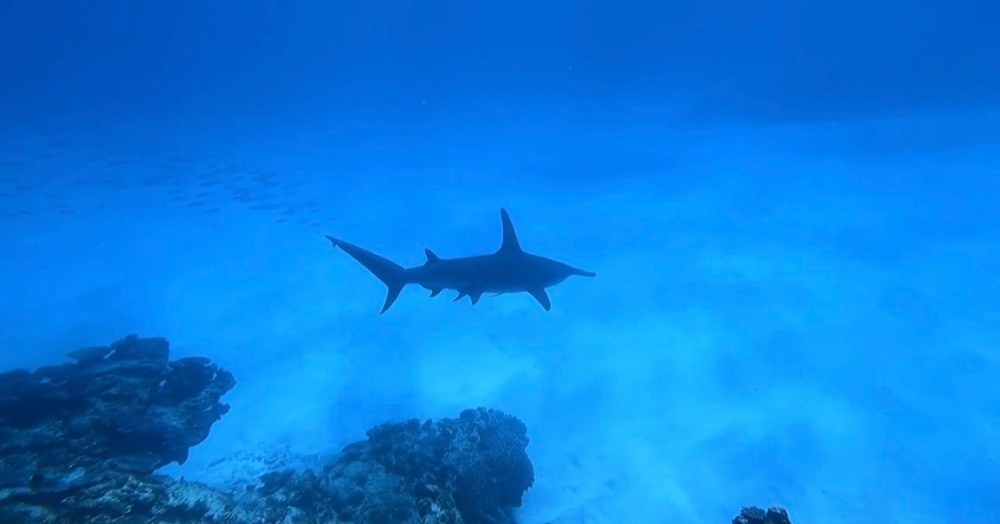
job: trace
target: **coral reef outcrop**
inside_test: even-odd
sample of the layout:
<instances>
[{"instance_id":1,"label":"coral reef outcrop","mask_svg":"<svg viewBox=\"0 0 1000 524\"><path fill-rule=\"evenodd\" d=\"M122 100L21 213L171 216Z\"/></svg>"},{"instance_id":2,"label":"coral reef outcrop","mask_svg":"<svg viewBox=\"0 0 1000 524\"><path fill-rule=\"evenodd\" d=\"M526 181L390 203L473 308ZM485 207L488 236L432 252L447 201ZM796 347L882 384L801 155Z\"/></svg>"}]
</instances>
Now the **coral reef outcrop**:
<instances>
[{"instance_id":1,"label":"coral reef outcrop","mask_svg":"<svg viewBox=\"0 0 1000 524\"><path fill-rule=\"evenodd\" d=\"M183 463L187 458L189 448L201 442L208 436L211 426L227 412L229 407L218 400L236 384L232 375L204 358L187 358L168 362L168 342L162 338L141 339L132 335L107 347L86 348L69 353L74 363L40 368L34 372L19 370L0 374L0 470L4 471L3 483L31 481L40 486L63 478L85 476L105 469L127 473L148 474L171 462Z\"/></svg>"},{"instance_id":2,"label":"coral reef outcrop","mask_svg":"<svg viewBox=\"0 0 1000 524\"><path fill-rule=\"evenodd\" d=\"M185 358L169 362L169 343L164 339L129 336L108 346L82 348L68 354L73 363L38 368L35 372L15 370L0 375L0 521L48 522L46 508L67 507L75 518L97 519L118 501L136 511L166 499L156 496L155 483L139 487L157 469L172 462L185 463L190 448L206 439L212 425L230 409L219 399L236 384L232 375L205 358ZM128 486L136 487L135 492L124 496Z\"/></svg>"},{"instance_id":3,"label":"coral reef outcrop","mask_svg":"<svg viewBox=\"0 0 1000 524\"><path fill-rule=\"evenodd\" d=\"M772 507L767 510L755 506L743 507L740 515L732 520L732 524L791 524L787 511L783 508L777 507Z\"/></svg>"},{"instance_id":4,"label":"coral reef outcrop","mask_svg":"<svg viewBox=\"0 0 1000 524\"><path fill-rule=\"evenodd\" d=\"M524 493L534 484L534 470L525 450L529 442L525 425L513 416L487 408L466 409L457 418L386 423L370 428L366 439L350 444L331 457L299 457L289 450L259 449L236 453L213 463L215 476L210 483L184 481L155 472L166 464L185 462L189 449L209 437L211 426L230 410L220 399L237 384L231 374L206 358L169 359L169 343L163 338L142 338L132 335L107 346L85 348L69 353L72 363L0 373L0 523L50 524L82 521L95 524L183 523L270 524L513 524ZM791 524L784 509L747 507L732 524Z\"/></svg>"},{"instance_id":5,"label":"coral reef outcrop","mask_svg":"<svg viewBox=\"0 0 1000 524\"><path fill-rule=\"evenodd\" d=\"M165 339L131 336L105 347L86 348L69 353L72 363L0 374L0 522L49 523L74 522L111 523L154 522L163 523L441 523L462 524L515 522L511 513L533 482L533 469L525 451L528 441L525 424L510 415L483 408L464 411L458 418L421 422L416 420L378 425L369 431L366 440L351 444L332 459L310 468L273 468L243 481L212 485L175 479L154 472L170 462L184 463L190 448L208 437L211 426L230 409L219 399L236 385L232 375L207 359L190 357L169 362L169 345Z\"/></svg>"}]
</instances>

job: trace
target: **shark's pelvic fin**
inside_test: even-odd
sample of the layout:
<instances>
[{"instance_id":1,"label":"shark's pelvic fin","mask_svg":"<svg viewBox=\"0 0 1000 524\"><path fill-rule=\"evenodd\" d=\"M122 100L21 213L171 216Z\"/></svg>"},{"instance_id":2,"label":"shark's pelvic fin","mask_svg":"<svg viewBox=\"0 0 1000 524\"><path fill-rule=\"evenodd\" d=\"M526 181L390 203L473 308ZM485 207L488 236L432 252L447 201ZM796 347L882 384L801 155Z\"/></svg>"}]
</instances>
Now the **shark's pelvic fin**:
<instances>
[{"instance_id":1,"label":"shark's pelvic fin","mask_svg":"<svg viewBox=\"0 0 1000 524\"><path fill-rule=\"evenodd\" d=\"M519 244L512 222L506 209L501 208L502 232L502 244L498 251L499 252L521 252L522 250Z\"/></svg>"},{"instance_id":2,"label":"shark's pelvic fin","mask_svg":"<svg viewBox=\"0 0 1000 524\"><path fill-rule=\"evenodd\" d=\"M439 294L441 293L442 289L438 288L440 289L432 289L430 295L430 297L435 297Z\"/></svg>"},{"instance_id":3,"label":"shark's pelvic fin","mask_svg":"<svg viewBox=\"0 0 1000 524\"><path fill-rule=\"evenodd\" d=\"M532 290L527 290L542 306L546 311L550 311L551 307L551 301L544 288L539 288Z\"/></svg>"},{"instance_id":4,"label":"shark's pelvic fin","mask_svg":"<svg viewBox=\"0 0 1000 524\"><path fill-rule=\"evenodd\" d=\"M425 249L426 260L425 265L433 264L440 261L440 258L429 249Z\"/></svg>"},{"instance_id":5,"label":"shark's pelvic fin","mask_svg":"<svg viewBox=\"0 0 1000 524\"><path fill-rule=\"evenodd\" d=\"M359 247L326 234L326 236L334 246L340 248L365 267L387 286L387 295L380 314L385 313L395 302L404 286L408 283L405 268L385 258Z\"/></svg>"}]
</instances>

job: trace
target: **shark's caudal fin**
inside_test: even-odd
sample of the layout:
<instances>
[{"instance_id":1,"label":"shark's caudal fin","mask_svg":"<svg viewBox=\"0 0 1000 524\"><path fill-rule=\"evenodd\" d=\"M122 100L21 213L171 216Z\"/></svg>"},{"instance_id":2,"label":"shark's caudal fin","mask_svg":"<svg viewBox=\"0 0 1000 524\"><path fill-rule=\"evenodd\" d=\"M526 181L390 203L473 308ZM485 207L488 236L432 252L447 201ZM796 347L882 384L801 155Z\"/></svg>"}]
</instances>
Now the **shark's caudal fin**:
<instances>
[{"instance_id":1,"label":"shark's caudal fin","mask_svg":"<svg viewBox=\"0 0 1000 524\"><path fill-rule=\"evenodd\" d=\"M333 245L340 248L360 263L386 285L388 289L384 305L379 314L385 313L392 305L398 297L404 286L408 283L405 268L385 258L366 250L328 235L325 235Z\"/></svg>"}]
</instances>

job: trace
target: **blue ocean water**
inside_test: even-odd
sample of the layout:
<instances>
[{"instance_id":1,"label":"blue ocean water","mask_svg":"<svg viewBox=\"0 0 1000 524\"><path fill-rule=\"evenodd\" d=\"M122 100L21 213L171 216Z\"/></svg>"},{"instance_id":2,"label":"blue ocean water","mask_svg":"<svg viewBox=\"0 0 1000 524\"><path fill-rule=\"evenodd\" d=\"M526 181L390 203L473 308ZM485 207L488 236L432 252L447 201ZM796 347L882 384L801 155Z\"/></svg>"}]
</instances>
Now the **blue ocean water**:
<instances>
[{"instance_id":1,"label":"blue ocean water","mask_svg":"<svg viewBox=\"0 0 1000 524\"><path fill-rule=\"evenodd\" d=\"M173 354L208 356L238 377L227 414L174 474L194 477L219 455L261 443L282 443L304 453L337 450L383 420L451 417L472 406L500 408L526 422L536 479L519 512L520 522L726 522L744 505L784 505L795 522L1000 522L1000 388L1000 170L1000 8L983 2L693 3L595 2L179 2L39 0L0 4L0 370L59 363L66 351L135 334L170 338ZM380 317L384 286L323 237L332 234L408 266L424 263L424 247L446 257L491 253L500 244L500 207L508 209L524 249L597 272L596 279L571 279L548 290L554 307L547 313L526 293L484 298L476 305L410 288Z\"/></svg>"}]
</instances>

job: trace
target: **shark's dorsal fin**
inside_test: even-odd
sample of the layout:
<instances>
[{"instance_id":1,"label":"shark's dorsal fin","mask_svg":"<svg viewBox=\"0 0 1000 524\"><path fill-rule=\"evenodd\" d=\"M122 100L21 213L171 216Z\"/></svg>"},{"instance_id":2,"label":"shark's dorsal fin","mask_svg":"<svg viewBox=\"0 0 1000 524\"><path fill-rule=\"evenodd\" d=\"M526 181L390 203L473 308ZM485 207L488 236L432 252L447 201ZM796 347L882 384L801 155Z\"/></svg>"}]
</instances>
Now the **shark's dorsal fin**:
<instances>
[{"instance_id":1,"label":"shark's dorsal fin","mask_svg":"<svg viewBox=\"0 0 1000 524\"><path fill-rule=\"evenodd\" d=\"M506 209L501 208L502 232L502 244L498 251L499 252L521 252L522 250L520 246L511 220Z\"/></svg>"},{"instance_id":2,"label":"shark's dorsal fin","mask_svg":"<svg viewBox=\"0 0 1000 524\"><path fill-rule=\"evenodd\" d=\"M425 249L425 254L427 259L425 265L433 264L440 261L440 258L429 249Z\"/></svg>"}]
</instances>

